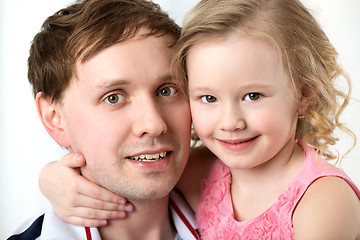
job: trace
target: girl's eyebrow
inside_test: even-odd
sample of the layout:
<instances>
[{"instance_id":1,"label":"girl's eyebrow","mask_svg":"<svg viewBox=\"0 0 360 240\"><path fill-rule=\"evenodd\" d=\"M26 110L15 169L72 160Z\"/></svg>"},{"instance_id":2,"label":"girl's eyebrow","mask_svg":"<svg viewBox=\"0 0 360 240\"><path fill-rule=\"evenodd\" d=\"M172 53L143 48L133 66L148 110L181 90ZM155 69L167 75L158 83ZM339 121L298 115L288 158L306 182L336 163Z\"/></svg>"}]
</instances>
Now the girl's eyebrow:
<instances>
[{"instance_id":1,"label":"girl's eyebrow","mask_svg":"<svg viewBox=\"0 0 360 240\"><path fill-rule=\"evenodd\" d=\"M211 88L204 86L198 86L194 87L189 87L189 90L194 91L206 91L213 90Z\"/></svg>"},{"instance_id":2,"label":"girl's eyebrow","mask_svg":"<svg viewBox=\"0 0 360 240\"><path fill-rule=\"evenodd\" d=\"M243 89L264 89L271 88L274 86L272 85L271 85L263 83L249 83L251 84L246 84L240 87Z\"/></svg>"},{"instance_id":3,"label":"girl's eyebrow","mask_svg":"<svg viewBox=\"0 0 360 240\"><path fill-rule=\"evenodd\" d=\"M274 87L271 85L265 84L255 83L253 84L248 84L240 86L241 90L258 89L266 89ZM201 86L196 86L189 89L193 90L200 91L212 90L213 89L207 86L203 86L199 85Z\"/></svg>"}]
</instances>

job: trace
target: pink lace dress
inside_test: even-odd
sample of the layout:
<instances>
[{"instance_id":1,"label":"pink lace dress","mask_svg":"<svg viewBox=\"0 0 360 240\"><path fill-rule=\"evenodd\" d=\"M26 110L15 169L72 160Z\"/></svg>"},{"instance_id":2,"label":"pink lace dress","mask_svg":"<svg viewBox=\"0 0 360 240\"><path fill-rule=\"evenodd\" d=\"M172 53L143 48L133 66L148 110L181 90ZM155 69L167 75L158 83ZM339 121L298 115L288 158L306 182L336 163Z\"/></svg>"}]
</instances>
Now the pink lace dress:
<instances>
[{"instance_id":1,"label":"pink lace dress","mask_svg":"<svg viewBox=\"0 0 360 240\"><path fill-rule=\"evenodd\" d=\"M294 239L294 230L292 224L292 217L295 207L309 186L317 179L326 176L337 176L344 179L353 188L360 200L360 191L345 173L319 157L315 158L315 153L314 149L308 146L303 146L306 153L306 158L301 169L293 181L279 197L277 201L267 210L254 219L239 222L234 219L230 190L231 179L231 175L228 167L218 159L213 165L208 178L202 181L201 191L202 191L196 213L196 221L200 231L202 239L228 239Z\"/></svg>"}]
</instances>

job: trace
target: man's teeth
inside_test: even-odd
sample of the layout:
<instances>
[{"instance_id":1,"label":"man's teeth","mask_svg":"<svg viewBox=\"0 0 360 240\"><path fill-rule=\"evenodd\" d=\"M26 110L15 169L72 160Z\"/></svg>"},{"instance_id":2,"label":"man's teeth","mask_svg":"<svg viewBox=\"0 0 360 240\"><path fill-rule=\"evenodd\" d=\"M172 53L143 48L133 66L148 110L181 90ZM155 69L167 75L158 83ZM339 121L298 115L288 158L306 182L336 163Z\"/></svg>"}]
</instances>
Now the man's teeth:
<instances>
[{"instance_id":1,"label":"man's teeth","mask_svg":"<svg viewBox=\"0 0 360 240\"><path fill-rule=\"evenodd\" d=\"M166 152L159 152L161 153L153 154L147 154L141 155L130 157L130 159L134 160L147 162L156 161L162 159L166 156Z\"/></svg>"}]
</instances>

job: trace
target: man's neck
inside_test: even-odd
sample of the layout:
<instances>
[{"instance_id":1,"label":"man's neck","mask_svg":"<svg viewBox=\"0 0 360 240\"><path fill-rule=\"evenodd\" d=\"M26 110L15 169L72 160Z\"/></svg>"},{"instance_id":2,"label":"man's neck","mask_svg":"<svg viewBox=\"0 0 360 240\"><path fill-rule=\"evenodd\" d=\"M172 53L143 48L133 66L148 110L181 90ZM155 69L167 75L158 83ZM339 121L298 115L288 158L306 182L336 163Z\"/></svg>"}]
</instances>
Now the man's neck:
<instances>
[{"instance_id":1,"label":"man's neck","mask_svg":"<svg viewBox=\"0 0 360 240\"><path fill-rule=\"evenodd\" d=\"M119 238L128 240L137 239L153 239L157 240L166 239L174 239L176 232L170 220L168 205L168 196L158 200L152 200L140 202L132 202L135 207L134 211L128 214L125 219L121 219L109 220L106 226L99 228L100 234L103 240L119 239Z\"/></svg>"}]
</instances>

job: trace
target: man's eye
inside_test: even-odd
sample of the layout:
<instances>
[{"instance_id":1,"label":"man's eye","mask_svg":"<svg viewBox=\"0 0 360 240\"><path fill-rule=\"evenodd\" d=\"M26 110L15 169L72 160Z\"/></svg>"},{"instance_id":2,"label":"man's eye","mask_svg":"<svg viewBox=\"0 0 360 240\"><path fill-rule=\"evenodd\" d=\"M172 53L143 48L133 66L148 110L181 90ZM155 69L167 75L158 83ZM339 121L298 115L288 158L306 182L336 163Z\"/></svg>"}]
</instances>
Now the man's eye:
<instances>
[{"instance_id":1,"label":"man's eye","mask_svg":"<svg viewBox=\"0 0 360 240\"><path fill-rule=\"evenodd\" d=\"M176 88L171 86L166 86L168 87L161 88L158 94L158 95L163 96L171 96L177 93L177 89Z\"/></svg>"},{"instance_id":2,"label":"man's eye","mask_svg":"<svg viewBox=\"0 0 360 240\"><path fill-rule=\"evenodd\" d=\"M255 101L260 99L263 95L259 93L248 93L244 98L245 101Z\"/></svg>"},{"instance_id":3,"label":"man's eye","mask_svg":"<svg viewBox=\"0 0 360 240\"><path fill-rule=\"evenodd\" d=\"M105 98L105 102L109 103L110 104L116 104L123 101L124 100L124 96L120 94L112 94L110 95Z\"/></svg>"},{"instance_id":4,"label":"man's eye","mask_svg":"<svg viewBox=\"0 0 360 240\"><path fill-rule=\"evenodd\" d=\"M209 95L204 95L206 96L202 96L200 99L202 102L207 103L213 103L217 101L217 98L213 96Z\"/></svg>"}]
</instances>

